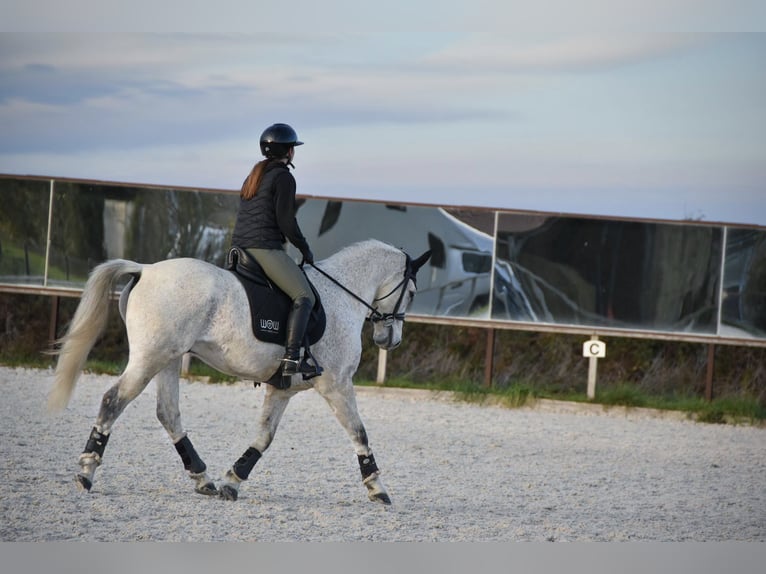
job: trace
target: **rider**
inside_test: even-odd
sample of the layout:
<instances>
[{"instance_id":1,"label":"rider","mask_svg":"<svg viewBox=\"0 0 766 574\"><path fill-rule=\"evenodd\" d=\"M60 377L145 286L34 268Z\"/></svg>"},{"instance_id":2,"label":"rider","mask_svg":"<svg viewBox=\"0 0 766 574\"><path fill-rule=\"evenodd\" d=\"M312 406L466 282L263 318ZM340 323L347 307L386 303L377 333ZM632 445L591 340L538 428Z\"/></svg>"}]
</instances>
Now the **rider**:
<instances>
[{"instance_id":1,"label":"rider","mask_svg":"<svg viewBox=\"0 0 766 574\"><path fill-rule=\"evenodd\" d=\"M313 374L312 367L305 362L300 363L299 353L311 311L315 303L315 296L303 271L284 249L286 238L302 253L303 263L313 264L313 254L296 221L296 182L290 170L295 153L295 147L303 144L292 127L283 123L275 123L264 130L260 138L260 149L265 158L255 164L242 186L238 211L231 244L244 249L256 259L270 279L293 300L293 304L287 320L285 355L282 359L282 375L286 380L298 372Z\"/></svg>"}]
</instances>

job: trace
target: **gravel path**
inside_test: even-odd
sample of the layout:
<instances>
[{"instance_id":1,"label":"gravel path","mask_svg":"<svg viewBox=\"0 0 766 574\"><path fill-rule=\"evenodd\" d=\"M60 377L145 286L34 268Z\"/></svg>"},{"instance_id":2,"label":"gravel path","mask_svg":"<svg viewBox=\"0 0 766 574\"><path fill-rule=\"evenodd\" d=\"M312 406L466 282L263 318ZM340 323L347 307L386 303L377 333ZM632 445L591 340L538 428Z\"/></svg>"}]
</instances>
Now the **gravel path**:
<instances>
[{"instance_id":1,"label":"gravel path","mask_svg":"<svg viewBox=\"0 0 766 574\"><path fill-rule=\"evenodd\" d=\"M273 444L242 487L237 503L196 495L167 436L154 416L155 392L152 384L118 419L91 494L78 492L73 477L102 395L115 378L85 374L65 412L50 416L43 410L53 374L47 371L0 368L0 466L4 487L0 495L0 541L243 541L766 541L766 429L609 415L597 416L462 404L414 393L358 389L359 407L393 504L388 508L368 501L351 444L325 402L311 390L292 399ZM262 393L249 384L217 385L182 381L181 405L185 426L214 478L218 479L248 445Z\"/></svg>"}]
</instances>

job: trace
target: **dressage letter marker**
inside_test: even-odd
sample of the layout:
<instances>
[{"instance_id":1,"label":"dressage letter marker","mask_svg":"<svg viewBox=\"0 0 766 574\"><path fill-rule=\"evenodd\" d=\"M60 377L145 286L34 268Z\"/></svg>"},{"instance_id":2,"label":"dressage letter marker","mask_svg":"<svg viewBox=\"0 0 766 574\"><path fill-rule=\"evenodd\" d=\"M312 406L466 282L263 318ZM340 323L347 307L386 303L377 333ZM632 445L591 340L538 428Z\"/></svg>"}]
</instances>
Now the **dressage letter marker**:
<instances>
[{"instance_id":1,"label":"dressage letter marker","mask_svg":"<svg viewBox=\"0 0 766 574\"><path fill-rule=\"evenodd\" d=\"M597 359L606 357L606 345L603 341L599 341L597 336L593 335L591 339L583 343L583 356L589 359L589 365L587 391L587 397L590 401L595 398L595 393L597 369Z\"/></svg>"}]
</instances>

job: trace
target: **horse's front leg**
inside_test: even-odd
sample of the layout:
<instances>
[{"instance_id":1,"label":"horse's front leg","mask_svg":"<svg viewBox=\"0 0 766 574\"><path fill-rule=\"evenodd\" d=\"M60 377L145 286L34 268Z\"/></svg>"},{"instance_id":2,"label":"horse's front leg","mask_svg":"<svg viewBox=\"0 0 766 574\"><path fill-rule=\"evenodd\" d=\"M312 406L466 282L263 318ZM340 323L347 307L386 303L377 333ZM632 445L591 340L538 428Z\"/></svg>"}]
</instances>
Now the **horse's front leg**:
<instances>
[{"instance_id":1,"label":"horse's front leg","mask_svg":"<svg viewBox=\"0 0 766 574\"><path fill-rule=\"evenodd\" d=\"M348 434L354 446L357 455L363 482L368 491L369 500L386 504L391 504L391 500L380 478L380 472L368 443L368 437L358 412L353 386L350 380L344 384L333 382L326 383L330 379L325 379L322 384L318 384L314 387L325 399L332 409L340 423Z\"/></svg>"},{"instance_id":2,"label":"horse's front leg","mask_svg":"<svg viewBox=\"0 0 766 574\"><path fill-rule=\"evenodd\" d=\"M295 391L278 390L267 384L263 404L257 426L256 438L250 446L226 473L224 481L219 490L221 497L227 500L237 500L240 484L247 479L254 466L271 444L279 424L291 397L295 394Z\"/></svg>"},{"instance_id":3,"label":"horse's front leg","mask_svg":"<svg viewBox=\"0 0 766 574\"><path fill-rule=\"evenodd\" d=\"M175 447L190 477L195 483L195 492L206 495L214 495L218 493L214 483L209 478L206 472L206 465L199 456L183 428L181 421L179 403L179 385L180 359L178 359L156 375L155 380L157 387L157 417L167 432Z\"/></svg>"}]
</instances>

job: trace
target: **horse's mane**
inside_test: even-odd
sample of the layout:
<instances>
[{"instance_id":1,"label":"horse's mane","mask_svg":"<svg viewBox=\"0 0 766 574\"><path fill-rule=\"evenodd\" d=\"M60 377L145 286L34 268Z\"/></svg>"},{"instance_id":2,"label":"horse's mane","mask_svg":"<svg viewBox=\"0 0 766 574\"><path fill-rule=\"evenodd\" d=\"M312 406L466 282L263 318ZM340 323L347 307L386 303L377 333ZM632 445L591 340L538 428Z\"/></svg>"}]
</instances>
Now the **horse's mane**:
<instances>
[{"instance_id":1,"label":"horse's mane","mask_svg":"<svg viewBox=\"0 0 766 574\"><path fill-rule=\"evenodd\" d=\"M379 257L378 252L382 254L387 253L396 254L401 253L401 250L387 243L377 239L371 238L348 245L332 255L325 260L328 264L335 264L340 261L347 265L349 262L363 259L369 263L374 263L369 259L372 253Z\"/></svg>"}]
</instances>

